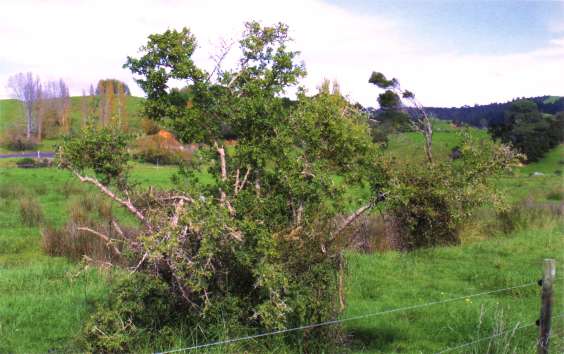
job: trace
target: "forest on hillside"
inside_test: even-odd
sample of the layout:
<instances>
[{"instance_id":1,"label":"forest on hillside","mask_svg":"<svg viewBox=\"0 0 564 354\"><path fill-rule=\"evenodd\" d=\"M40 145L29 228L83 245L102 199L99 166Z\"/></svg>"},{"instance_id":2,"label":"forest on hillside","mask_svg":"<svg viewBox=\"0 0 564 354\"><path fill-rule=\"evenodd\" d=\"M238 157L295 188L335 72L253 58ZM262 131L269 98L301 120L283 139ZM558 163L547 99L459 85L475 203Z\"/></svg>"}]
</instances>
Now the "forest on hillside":
<instances>
[{"instance_id":1,"label":"forest on hillside","mask_svg":"<svg viewBox=\"0 0 564 354\"><path fill-rule=\"evenodd\" d=\"M484 105L480 105L456 107L426 107L427 111L438 119L465 123L472 126L484 128L492 125L501 123L504 118L504 114L515 101L527 99L534 102L537 106L540 112L548 114L555 114L564 110L564 97L554 96L539 96L541 97L518 98L507 102L499 103L492 103Z\"/></svg>"}]
</instances>

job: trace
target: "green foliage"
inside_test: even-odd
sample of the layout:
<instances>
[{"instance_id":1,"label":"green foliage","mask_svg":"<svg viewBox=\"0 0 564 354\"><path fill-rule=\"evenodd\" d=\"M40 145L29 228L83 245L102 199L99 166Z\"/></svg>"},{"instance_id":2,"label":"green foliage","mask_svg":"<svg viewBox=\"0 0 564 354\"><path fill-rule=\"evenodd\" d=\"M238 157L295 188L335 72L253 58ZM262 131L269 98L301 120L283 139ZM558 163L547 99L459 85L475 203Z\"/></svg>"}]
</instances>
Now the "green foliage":
<instances>
[{"instance_id":1,"label":"green foliage","mask_svg":"<svg viewBox=\"0 0 564 354\"><path fill-rule=\"evenodd\" d=\"M377 163L378 150L371 141L365 116L338 94L323 93L311 98L300 93L296 104L279 97L305 74L303 66L295 63L298 52L287 50L288 30L283 23L270 27L251 22L246 24L240 46L242 57L237 71L218 68L210 75L195 66L191 58L197 43L188 29L151 35L139 59L129 57L126 66L139 76L138 82L148 96L144 110L148 117L160 121L183 141L204 143L193 165L185 168L183 181L174 192L188 196L189 207L177 202L164 203L158 192L130 194L144 216L145 232L139 239L142 250L148 256L141 269L164 282L169 291L157 292L164 302L183 305L174 312L182 315L189 326L200 326L204 332L226 317L234 319L229 328L248 328L250 332L286 328L334 318L339 312L337 297L337 273L341 266L341 246L332 220L348 206L346 185L370 185L374 193L380 191L382 174ZM63 146L62 155L70 168L85 171L90 168L107 183L125 172L124 143L111 131L95 131L91 129L78 139ZM144 321L144 306L134 306L128 313L131 319L128 329L116 320L127 305L118 302L113 314L99 316L110 340L105 350L128 350L127 338L137 338L136 331L158 333L167 324ZM302 333L286 339L303 346L305 351L318 351L335 345L335 329L320 328L306 335ZM226 125L238 139L236 146L225 151L221 140ZM187 86L180 90L168 90L169 79L183 80ZM203 183L199 177L203 169L212 177L212 183ZM145 301L141 292L130 292L138 295L131 301ZM335 184L334 175L342 176L345 183ZM98 345L98 339L88 336L88 342Z\"/></svg>"},{"instance_id":2,"label":"green foliage","mask_svg":"<svg viewBox=\"0 0 564 354\"><path fill-rule=\"evenodd\" d=\"M94 313L86 323L83 329L82 344L87 352L121 353L134 351L140 342L151 342L158 338L163 343L163 336L176 334L166 331L167 326L177 327L178 322L184 322L180 315L180 304L174 303L174 299L169 296L170 290L166 283L154 277L140 273L135 273L130 276L121 278L111 291L103 306L99 306Z\"/></svg>"},{"instance_id":3,"label":"green foliage","mask_svg":"<svg viewBox=\"0 0 564 354\"><path fill-rule=\"evenodd\" d=\"M505 143L510 143L521 152L525 154L528 162L532 162L537 161L541 158L552 148L556 146L564 140L564 113L559 113L553 117L549 115L545 116L539 112L538 108L535 102L528 100L520 100L514 102L508 111L505 112L505 118L503 123L489 127L492 137L500 139Z\"/></svg>"},{"instance_id":4,"label":"green foliage","mask_svg":"<svg viewBox=\"0 0 564 354\"><path fill-rule=\"evenodd\" d=\"M127 163L129 155L126 149L129 137L120 132L119 127L112 125L105 127L97 127L91 124L81 131L80 139L66 139L61 147L58 157L59 161L62 166L70 166L78 172L82 172L86 170L93 170L102 183L106 185L113 181L120 183L124 183L127 177Z\"/></svg>"},{"instance_id":5,"label":"green foliage","mask_svg":"<svg viewBox=\"0 0 564 354\"><path fill-rule=\"evenodd\" d=\"M386 90L386 91L378 96L378 102L380 106L381 109L385 111L399 111L401 107L401 100L399 96L397 94L390 90Z\"/></svg>"},{"instance_id":6,"label":"green foliage","mask_svg":"<svg viewBox=\"0 0 564 354\"><path fill-rule=\"evenodd\" d=\"M41 159L29 158L21 158L16 161L16 166L22 168L31 168L44 167L48 167L51 165L51 161L47 159L39 160Z\"/></svg>"},{"instance_id":7,"label":"green foliage","mask_svg":"<svg viewBox=\"0 0 564 354\"><path fill-rule=\"evenodd\" d=\"M506 172L519 156L514 153L507 147L484 140L479 141L464 131L460 149L461 153L460 159L442 161L431 166L411 165L388 170L391 174L389 195L387 205L389 212L394 216L401 237L400 246L405 249L412 249L439 245L458 244L460 240L458 234L460 226L473 215L474 210L486 205L492 205L497 208L503 208L502 201L492 188L490 179L501 175Z\"/></svg>"},{"instance_id":8,"label":"green foliage","mask_svg":"<svg viewBox=\"0 0 564 354\"><path fill-rule=\"evenodd\" d=\"M372 73L368 81L370 83L375 85L380 88L385 89L387 89L396 85L397 85L397 81L396 79L388 80L385 76L385 75L380 72L372 72Z\"/></svg>"}]
</instances>

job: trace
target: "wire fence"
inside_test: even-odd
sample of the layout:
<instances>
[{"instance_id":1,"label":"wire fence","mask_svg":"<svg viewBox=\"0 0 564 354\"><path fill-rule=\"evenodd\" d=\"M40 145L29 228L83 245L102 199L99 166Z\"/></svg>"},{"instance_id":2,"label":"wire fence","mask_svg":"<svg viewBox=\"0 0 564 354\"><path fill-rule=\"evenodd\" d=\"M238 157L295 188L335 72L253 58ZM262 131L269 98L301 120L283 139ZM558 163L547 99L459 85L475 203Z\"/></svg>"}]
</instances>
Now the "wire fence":
<instances>
[{"instance_id":1,"label":"wire fence","mask_svg":"<svg viewBox=\"0 0 564 354\"><path fill-rule=\"evenodd\" d=\"M447 353L450 352L468 347L484 341L493 339L511 333L515 333L516 331L535 326L536 327L536 323L532 323L527 325L519 326L518 322L513 329L501 332L488 337L483 337L476 340L459 345L455 347L451 347L436 353L437 354ZM561 314L554 317L554 319L564 317L564 313Z\"/></svg>"},{"instance_id":2,"label":"wire fence","mask_svg":"<svg viewBox=\"0 0 564 354\"><path fill-rule=\"evenodd\" d=\"M184 352L228 344L270 336L327 326L352 321L395 313L419 309L431 306L455 302L496 293L504 292L517 289L528 287L539 284L536 282L532 282L524 284L477 293L436 301L404 307L390 309L372 313L327 321L290 328L257 334L216 341L204 344L158 352L155 354L164 354ZM464 344L458 347L448 348L444 351L439 353L452 351L485 340L495 338L504 334L497 334L490 337L480 339L476 341ZM513 329L518 330L533 326L535 323L528 325ZM564 316L563 313L560 317Z\"/></svg>"}]
</instances>

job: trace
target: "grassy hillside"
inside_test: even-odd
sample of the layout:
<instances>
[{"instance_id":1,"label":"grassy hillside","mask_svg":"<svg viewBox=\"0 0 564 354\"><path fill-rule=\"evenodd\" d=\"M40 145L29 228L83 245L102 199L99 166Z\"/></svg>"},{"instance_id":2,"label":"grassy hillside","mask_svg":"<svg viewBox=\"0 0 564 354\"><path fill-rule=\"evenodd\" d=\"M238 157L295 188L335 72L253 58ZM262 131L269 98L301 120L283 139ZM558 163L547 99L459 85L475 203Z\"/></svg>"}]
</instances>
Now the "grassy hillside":
<instances>
[{"instance_id":1,"label":"grassy hillside","mask_svg":"<svg viewBox=\"0 0 564 354\"><path fill-rule=\"evenodd\" d=\"M0 134L12 126L17 125L25 126L25 121L23 109L21 105L18 100L12 99L4 99L0 101Z\"/></svg>"},{"instance_id":2,"label":"grassy hillside","mask_svg":"<svg viewBox=\"0 0 564 354\"><path fill-rule=\"evenodd\" d=\"M11 99L0 100L0 136L7 129L14 127L25 127L25 119L23 109L18 100ZM128 116L128 125L131 130L139 130L141 118L140 115L142 107L143 98L129 96L126 101L126 108ZM70 99L70 109L71 127L72 131L78 131L81 126L82 115L81 110L81 101L82 97L77 96ZM51 150L53 146L59 141L55 136L49 139L45 139L39 147L39 150Z\"/></svg>"}]
</instances>

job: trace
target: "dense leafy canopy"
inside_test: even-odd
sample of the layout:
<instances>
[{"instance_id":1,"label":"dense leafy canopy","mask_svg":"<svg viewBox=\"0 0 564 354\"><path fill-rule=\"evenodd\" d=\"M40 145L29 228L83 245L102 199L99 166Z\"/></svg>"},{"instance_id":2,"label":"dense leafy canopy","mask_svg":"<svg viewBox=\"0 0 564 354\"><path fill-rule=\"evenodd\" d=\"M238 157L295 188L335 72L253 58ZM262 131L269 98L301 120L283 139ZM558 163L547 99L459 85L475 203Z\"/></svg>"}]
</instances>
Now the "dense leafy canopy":
<instances>
[{"instance_id":1,"label":"dense leafy canopy","mask_svg":"<svg viewBox=\"0 0 564 354\"><path fill-rule=\"evenodd\" d=\"M139 268L165 282L176 300L172 302L184 316L185 328L195 328L190 335L197 338L207 335L227 317L234 321L227 330L250 328L266 330L283 328L335 318L340 310L337 275L342 268L341 253L343 244L335 217L345 212L352 205L346 190L352 185L369 185L376 196L385 184L378 163L378 149L371 141L366 117L338 93L324 92L309 98L296 86L305 74L303 64L296 62L298 53L287 48L288 30L286 25L263 26L256 22L249 22L239 43L241 55L237 68L227 69L218 64L211 74L198 67L192 59L197 41L188 29L151 35L139 58L129 57L126 63L147 95L145 114L171 130L181 141L200 143L200 148L191 165L184 167L174 192L136 191L133 186L118 185L117 195L105 192L133 212L146 228L133 245L133 252L141 258ZM78 142L66 145L61 156L66 165L83 174L93 169L107 184L125 168L119 152L109 156L114 148L121 149L121 138L109 139L112 134L90 130ZM95 318L91 328L103 327L113 335L104 337L89 332L92 350L129 350L130 340L138 336L137 328L130 329L132 335L123 337L107 318L131 316L125 307L109 306ZM334 327L292 337L293 344L302 343L310 352L335 344ZM238 137L237 144L226 149L222 138L226 126ZM299 92L296 102L282 96L289 88ZM184 82L185 87L176 90L169 87L172 79ZM214 181L203 183L199 177L204 170ZM86 150L94 155L86 158L79 154ZM116 165L116 171L105 168L108 163Z\"/></svg>"},{"instance_id":2,"label":"dense leafy canopy","mask_svg":"<svg viewBox=\"0 0 564 354\"><path fill-rule=\"evenodd\" d=\"M502 123L490 126L490 132L494 138L501 139L504 143L508 143L526 155L527 161L532 162L537 161L544 156L545 153L563 141L562 130L564 124L562 120L562 113L555 116L541 114L536 103L530 100L521 100L514 102L506 112Z\"/></svg>"}]
</instances>

